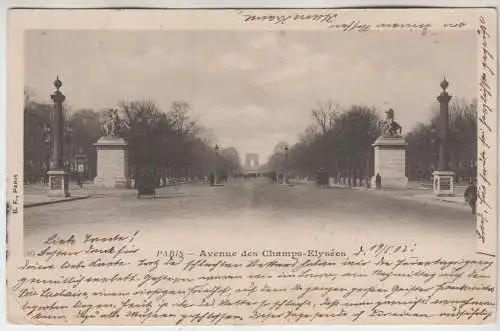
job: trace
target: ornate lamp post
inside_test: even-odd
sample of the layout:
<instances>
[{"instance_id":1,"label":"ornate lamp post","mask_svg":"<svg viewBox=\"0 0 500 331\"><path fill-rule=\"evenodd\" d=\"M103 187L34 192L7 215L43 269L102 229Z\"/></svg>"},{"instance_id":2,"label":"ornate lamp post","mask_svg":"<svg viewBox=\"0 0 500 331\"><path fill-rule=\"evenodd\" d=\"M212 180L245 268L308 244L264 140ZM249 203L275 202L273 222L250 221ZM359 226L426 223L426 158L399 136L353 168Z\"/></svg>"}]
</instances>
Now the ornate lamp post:
<instances>
[{"instance_id":1,"label":"ornate lamp post","mask_svg":"<svg viewBox=\"0 0 500 331\"><path fill-rule=\"evenodd\" d=\"M67 151L66 166L67 172L68 170L71 174L72 168L72 163L73 165L72 158L72 138L73 130L71 126L72 125L68 125L65 131L66 138L67 144Z\"/></svg>"},{"instance_id":2,"label":"ornate lamp post","mask_svg":"<svg viewBox=\"0 0 500 331\"><path fill-rule=\"evenodd\" d=\"M46 146L46 157L44 171L48 172L50 168L51 150L51 143L52 139L51 138L51 126L47 123L44 128L44 142Z\"/></svg>"},{"instance_id":3,"label":"ornate lamp post","mask_svg":"<svg viewBox=\"0 0 500 331\"><path fill-rule=\"evenodd\" d=\"M452 97L452 96L448 94L446 90L449 84L445 77L440 85L442 92L437 98L440 104L439 123L438 131L439 139L439 147L438 166L437 170L433 172L433 185L434 193L439 196L450 196L454 195L453 191L454 187L454 172L449 169L449 155L447 145L448 140L449 118L449 103Z\"/></svg>"},{"instance_id":4,"label":"ornate lamp post","mask_svg":"<svg viewBox=\"0 0 500 331\"><path fill-rule=\"evenodd\" d=\"M285 169L283 177L283 184L286 185L287 183L288 165L288 153L289 149L287 144L284 149L285 155Z\"/></svg>"},{"instance_id":5,"label":"ornate lamp post","mask_svg":"<svg viewBox=\"0 0 500 331\"><path fill-rule=\"evenodd\" d=\"M47 173L49 177L49 188L48 192L49 196L69 197L69 192L68 177L64 167L63 153L64 135L64 123L62 103L65 101L65 97L60 90L62 84L58 76L54 82L56 89L56 91L50 96L54 103L54 120L52 132L52 155L50 165L50 169Z\"/></svg>"},{"instance_id":6,"label":"ornate lamp post","mask_svg":"<svg viewBox=\"0 0 500 331\"><path fill-rule=\"evenodd\" d=\"M219 182L218 164L218 158L219 146L217 145L215 145L214 152L215 150L214 157L214 182L216 186Z\"/></svg>"}]
</instances>

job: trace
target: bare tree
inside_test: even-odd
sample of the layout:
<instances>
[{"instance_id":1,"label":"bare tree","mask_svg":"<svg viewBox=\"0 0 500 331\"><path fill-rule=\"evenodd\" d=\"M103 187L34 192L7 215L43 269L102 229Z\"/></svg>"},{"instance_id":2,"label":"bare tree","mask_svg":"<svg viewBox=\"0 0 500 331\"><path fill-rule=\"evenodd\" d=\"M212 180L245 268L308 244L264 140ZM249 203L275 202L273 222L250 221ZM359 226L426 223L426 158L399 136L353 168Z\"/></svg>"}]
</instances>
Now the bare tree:
<instances>
[{"instance_id":1,"label":"bare tree","mask_svg":"<svg viewBox=\"0 0 500 331\"><path fill-rule=\"evenodd\" d=\"M328 171L331 175L336 174L345 178L349 178L354 184L359 180L368 176L367 170L371 145L378 135L378 117L375 109L364 106L353 106L342 112L339 106L328 100L312 111L314 124L306 129L300 138L299 142L289 147L289 170L297 174L310 176L316 174L319 170ZM285 142L279 142L274 149L274 153L268 161L270 169L280 169L283 159Z\"/></svg>"},{"instance_id":2,"label":"bare tree","mask_svg":"<svg viewBox=\"0 0 500 331\"><path fill-rule=\"evenodd\" d=\"M274 146L273 152L277 154L279 153L283 153L284 152L286 147L288 146L286 142L282 141L278 143Z\"/></svg>"},{"instance_id":3,"label":"bare tree","mask_svg":"<svg viewBox=\"0 0 500 331\"><path fill-rule=\"evenodd\" d=\"M449 125L448 148L450 155L450 162L449 166L461 177L466 177L473 176L477 153L477 100L468 101L463 99L456 99L451 102L449 109ZM434 115L429 123L421 123L405 136L408 143L408 169L410 178L429 178L437 165L439 144L440 144L439 125L439 110L436 106L434 110Z\"/></svg>"},{"instance_id":4,"label":"bare tree","mask_svg":"<svg viewBox=\"0 0 500 331\"><path fill-rule=\"evenodd\" d=\"M300 142L305 144L309 144L313 142L322 134L318 129L318 127L314 125L310 125L303 133L299 135L299 140Z\"/></svg>"},{"instance_id":5,"label":"bare tree","mask_svg":"<svg viewBox=\"0 0 500 331\"><path fill-rule=\"evenodd\" d=\"M139 100L137 101L128 102L122 101L119 103L119 107L124 114L124 119L127 123L128 126L132 126L135 122L152 123L159 118L161 112L158 106L153 101L149 100Z\"/></svg>"},{"instance_id":6,"label":"bare tree","mask_svg":"<svg viewBox=\"0 0 500 331\"><path fill-rule=\"evenodd\" d=\"M334 103L330 98L327 102L318 102L317 107L311 110L311 114L315 123L315 124L322 133L325 134L332 129L334 125L337 118L341 111L341 107L338 103Z\"/></svg>"},{"instance_id":7,"label":"bare tree","mask_svg":"<svg viewBox=\"0 0 500 331\"><path fill-rule=\"evenodd\" d=\"M172 103L171 111L168 114L168 115L174 126L179 138L183 138L189 135L193 135L197 134L200 130L195 121L191 120L188 114L190 107L189 103L182 101L176 101Z\"/></svg>"}]
</instances>

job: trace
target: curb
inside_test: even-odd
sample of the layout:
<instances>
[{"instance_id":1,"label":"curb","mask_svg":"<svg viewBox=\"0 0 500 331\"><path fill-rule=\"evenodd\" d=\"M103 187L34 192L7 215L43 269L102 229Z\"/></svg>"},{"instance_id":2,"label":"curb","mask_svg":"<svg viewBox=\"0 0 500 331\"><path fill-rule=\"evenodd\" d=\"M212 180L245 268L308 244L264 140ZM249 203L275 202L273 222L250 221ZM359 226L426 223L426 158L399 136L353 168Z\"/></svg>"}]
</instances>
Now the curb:
<instances>
[{"instance_id":1,"label":"curb","mask_svg":"<svg viewBox=\"0 0 500 331\"><path fill-rule=\"evenodd\" d=\"M88 194L87 196L71 197L66 199L62 199L56 200L47 201L32 203L24 204L23 208L29 208L47 205L65 202L67 202L85 199L90 197Z\"/></svg>"},{"instance_id":2,"label":"curb","mask_svg":"<svg viewBox=\"0 0 500 331\"><path fill-rule=\"evenodd\" d=\"M456 201L452 201L444 199L437 198L433 198L434 200L446 203L460 205L464 205L463 203Z\"/></svg>"},{"instance_id":3,"label":"curb","mask_svg":"<svg viewBox=\"0 0 500 331\"><path fill-rule=\"evenodd\" d=\"M385 191L380 191L380 193L385 194L394 198L404 200L415 201L426 204L427 203L432 203L436 205L445 205L457 207L466 207L461 203L457 201L452 201L444 199L437 197L426 197L421 195L409 196L404 196L391 194L392 192ZM372 191L377 191L372 189L366 189L363 187L355 187L352 189L364 190L369 192Z\"/></svg>"},{"instance_id":4,"label":"curb","mask_svg":"<svg viewBox=\"0 0 500 331\"><path fill-rule=\"evenodd\" d=\"M407 200L408 201L413 201L424 204L429 204L437 206L447 206L451 208L466 209L468 207L458 202L451 201L439 199L434 197L430 197L425 198L419 197L417 198L413 197L409 197L395 196L395 199Z\"/></svg>"}]
</instances>

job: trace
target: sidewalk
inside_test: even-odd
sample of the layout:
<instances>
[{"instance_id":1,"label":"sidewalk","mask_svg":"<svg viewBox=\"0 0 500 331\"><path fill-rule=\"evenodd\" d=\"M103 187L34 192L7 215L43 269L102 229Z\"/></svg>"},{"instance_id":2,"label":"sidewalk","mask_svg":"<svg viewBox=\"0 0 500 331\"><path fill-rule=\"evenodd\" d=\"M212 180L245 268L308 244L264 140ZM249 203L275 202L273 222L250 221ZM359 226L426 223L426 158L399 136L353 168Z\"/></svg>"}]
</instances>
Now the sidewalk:
<instances>
[{"instance_id":1,"label":"sidewalk","mask_svg":"<svg viewBox=\"0 0 500 331\"><path fill-rule=\"evenodd\" d=\"M375 194L385 194L397 199L410 200L423 203L427 203L444 206L445 205L466 210L470 210L470 207L465 203L463 195L466 188L466 184L460 185L456 185L454 190L455 196L447 196L439 197L434 194L432 186L426 185L422 185L416 182L410 182L407 189L384 189L379 191L361 186L352 187L351 189L369 192ZM290 180L290 184L295 185L315 185L314 181L298 180ZM341 184L332 184L327 187L332 188L349 189L347 185Z\"/></svg>"},{"instance_id":2,"label":"sidewalk","mask_svg":"<svg viewBox=\"0 0 500 331\"><path fill-rule=\"evenodd\" d=\"M63 202L67 202L89 198L99 198L112 196L129 195L135 195L137 194L135 189L115 189L111 188L109 189L96 187L92 182L83 183L83 188L80 188L76 183L72 182L69 185L70 197L47 197L47 188L39 184L30 184L24 186L24 208L28 208ZM173 187L179 187L183 185L187 185L189 183L170 183L165 186L166 188Z\"/></svg>"},{"instance_id":3,"label":"sidewalk","mask_svg":"<svg viewBox=\"0 0 500 331\"><path fill-rule=\"evenodd\" d=\"M75 185L70 185L69 192L70 190L70 197L51 197L47 196L46 189L40 185L35 185L25 185L24 190L24 200L23 204L25 208L40 206L57 203L77 200L84 199L90 197L88 190L84 189L83 190L79 187Z\"/></svg>"},{"instance_id":4,"label":"sidewalk","mask_svg":"<svg viewBox=\"0 0 500 331\"><path fill-rule=\"evenodd\" d=\"M375 194L386 194L396 199L416 201L424 204L428 204L451 207L470 211L470 206L466 204L463 195L466 187L455 187L454 196L436 196L432 188L413 187L410 184L408 189L384 189L379 191L362 187L356 187L356 189L371 191Z\"/></svg>"},{"instance_id":5,"label":"sidewalk","mask_svg":"<svg viewBox=\"0 0 500 331\"><path fill-rule=\"evenodd\" d=\"M463 190L458 187L455 191L455 196L444 196L440 197L435 195L432 189L422 189L410 188L406 190L388 189L380 191L373 191L379 194L386 194L398 199L417 201L425 204L426 203L435 204L444 206L445 205L466 210L471 209L465 202L463 195Z\"/></svg>"}]
</instances>

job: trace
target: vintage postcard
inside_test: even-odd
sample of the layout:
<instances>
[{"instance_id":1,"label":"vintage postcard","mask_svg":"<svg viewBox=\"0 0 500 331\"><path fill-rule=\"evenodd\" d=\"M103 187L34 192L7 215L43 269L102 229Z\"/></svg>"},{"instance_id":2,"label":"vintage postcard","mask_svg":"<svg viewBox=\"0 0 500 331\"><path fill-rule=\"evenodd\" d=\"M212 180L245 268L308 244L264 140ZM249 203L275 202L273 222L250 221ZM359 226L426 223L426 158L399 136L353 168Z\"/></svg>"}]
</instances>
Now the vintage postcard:
<instances>
[{"instance_id":1,"label":"vintage postcard","mask_svg":"<svg viewBox=\"0 0 500 331\"><path fill-rule=\"evenodd\" d=\"M7 189L7 285L9 322L19 324L58 325L166 325L483 324L496 323L497 177L497 11L485 8L415 9L68 10L10 10L8 32Z\"/></svg>"}]
</instances>

